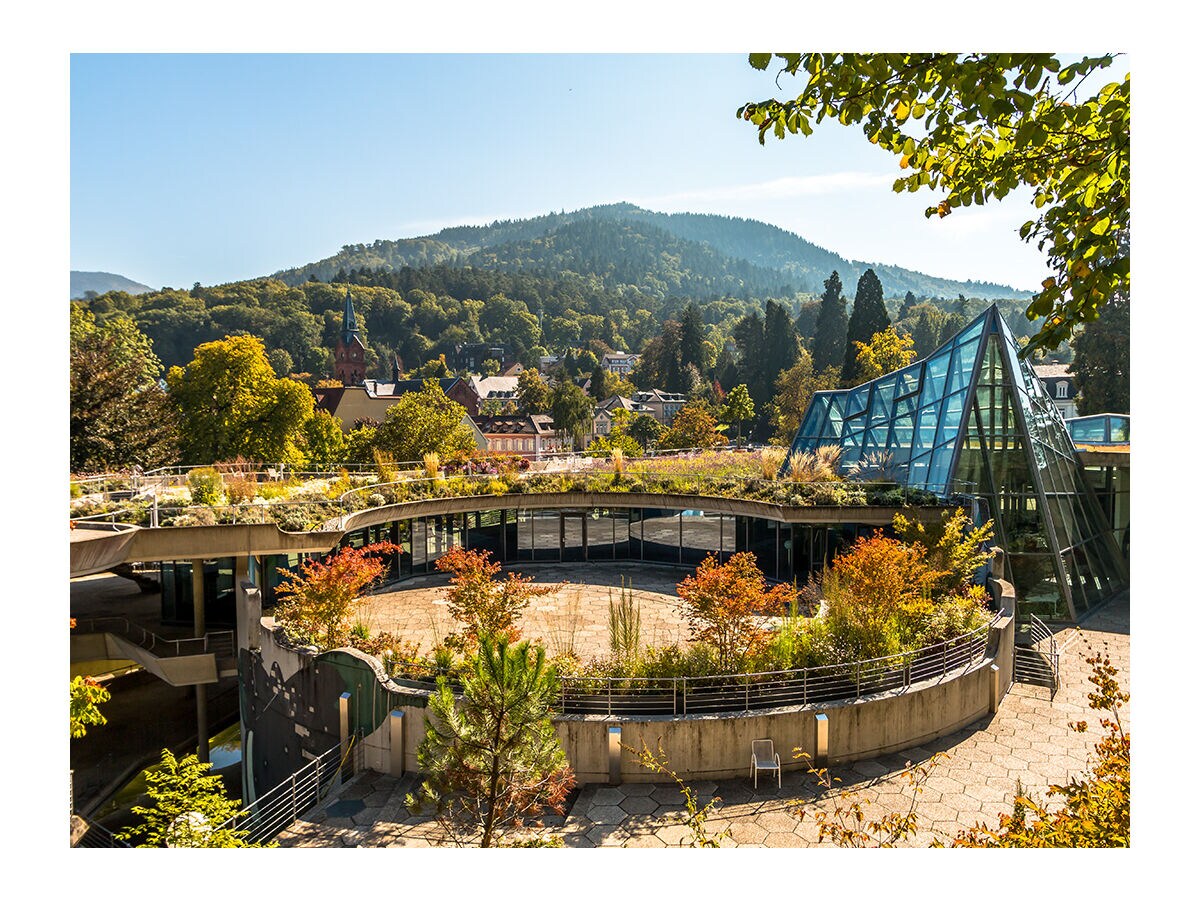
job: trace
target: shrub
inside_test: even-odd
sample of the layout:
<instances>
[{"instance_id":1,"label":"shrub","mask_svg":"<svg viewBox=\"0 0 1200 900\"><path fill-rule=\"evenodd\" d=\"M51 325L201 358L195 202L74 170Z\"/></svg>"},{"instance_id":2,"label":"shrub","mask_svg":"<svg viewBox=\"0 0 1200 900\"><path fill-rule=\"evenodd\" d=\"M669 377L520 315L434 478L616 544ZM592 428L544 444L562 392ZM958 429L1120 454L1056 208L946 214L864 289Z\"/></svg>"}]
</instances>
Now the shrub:
<instances>
[{"instance_id":1,"label":"shrub","mask_svg":"<svg viewBox=\"0 0 1200 900\"><path fill-rule=\"evenodd\" d=\"M241 504L250 502L255 498L257 491L255 475L234 474L225 481L225 492L228 502L232 504Z\"/></svg>"},{"instance_id":2,"label":"shrub","mask_svg":"<svg viewBox=\"0 0 1200 900\"><path fill-rule=\"evenodd\" d=\"M714 555L708 556L697 569L677 585L677 592L685 604L685 616L693 639L709 643L714 647L721 671L732 672L741 670L746 658L770 640L770 633L763 628L761 617L777 615L795 599L796 591L789 585L779 585L769 589L752 553L735 553L723 566Z\"/></svg>"},{"instance_id":3,"label":"shrub","mask_svg":"<svg viewBox=\"0 0 1200 900\"><path fill-rule=\"evenodd\" d=\"M203 467L191 470L188 475L187 480L192 503L198 505L214 506L220 502L222 496L223 482L222 475L213 467Z\"/></svg>"},{"instance_id":4,"label":"shrub","mask_svg":"<svg viewBox=\"0 0 1200 900\"><path fill-rule=\"evenodd\" d=\"M501 563L491 561L488 551L469 551L456 546L437 560L436 567L439 571L452 573L451 584L446 593L448 610L453 618L465 627L459 643L475 644L483 638L508 639L517 635L516 620L532 598L552 594L562 585L534 586L530 577L509 573L505 581L495 579L501 569Z\"/></svg>"}]
</instances>

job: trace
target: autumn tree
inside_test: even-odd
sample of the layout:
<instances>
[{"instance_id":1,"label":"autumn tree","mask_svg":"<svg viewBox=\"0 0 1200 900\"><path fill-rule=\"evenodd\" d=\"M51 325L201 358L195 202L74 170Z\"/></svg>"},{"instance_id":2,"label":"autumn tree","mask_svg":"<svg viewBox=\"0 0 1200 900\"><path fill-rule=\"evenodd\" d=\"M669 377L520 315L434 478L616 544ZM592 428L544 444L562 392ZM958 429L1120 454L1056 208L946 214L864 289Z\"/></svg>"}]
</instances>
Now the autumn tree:
<instances>
[{"instance_id":1,"label":"autumn tree","mask_svg":"<svg viewBox=\"0 0 1200 900\"><path fill-rule=\"evenodd\" d=\"M290 639L327 650L346 645L349 641L353 610L359 598L368 587L378 582L388 570L388 556L403 551L399 546L386 542L378 542L361 548L343 547L325 559L309 559L302 564L299 573L284 569L278 570L284 579L277 589L279 599L275 615Z\"/></svg>"},{"instance_id":2,"label":"autumn tree","mask_svg":"<svg viewBox=\"0 0 1200 900\"><path fill-rule=\"evenodd\" d=\"M872 269L867 269L859 279L852 310L847 326L846 345L840 379L846 384L852 383L856 374L856 361L859 351L859 344L870 344L875 334L884 332L890 327L890 320L883 301L882 285Z\"/></svg>"},{"instance_id":3,"label":"autumn tree","mask_svg":"<svg viewBox=\"0 0 1200 900\"><path fill-rule=\"evenodd\" d=\"M227 798L221 775L205 775L211 768L211 763L200 762L194 753L177 759L168 749L163 749L160 764L146 772L146 793L153 805L133 807L131 811L142 820L115 835L121 840L134 841L141 847L237 848L264 846L247 840L248 831L222 825L247 815L240 807L240 801Z\"/></svg>"},{"instance_id":4,"label":"autumn tree","mask_svg":"<svg viewBox=\"0 0 1200 900\"><path fill-rule=\"evenodd\" d=\"M819 390L836 390L840 384L839 369L831 366L820 372L816 371L812 355L801 349L795 365L779 374L775 382L774 399L770 406L770 420L774 430L774 439L781 444L790 444L797 431L814 394Z\"/></svg>"},{"instance_id":5,"label":"autumn tree","mask_svg":"<svg viewBox=\"0 0 1200 900\"><path fill-rule=\"evenodd\" d=\"M893 327L888 327L882 331L873 335L868 343L854 342L857 351L850 382L857 384L877 378L904 367L916 360L916 354L912 337L906 334L899 334Z\"/></svg>"},{"instance_id":6,"label":"autumn tree","mask_svg":"<svg viewBox=\"0 0 1200 900\"><path fill-rule=\"evenodd\" d=\"M537 369L525 369L517 377L517 392L519 409L523 412L528 414L545 413L550 407L550 389L542 379Z\"/></svg>"},{"instance_id":7,"label":"autumn tree","mask_svg":"<svg viewBox=\"0 0 1200 900\"><path fill-rule=\"evenodd\" d=\"M298 382L276 376L267 359L262 340L242 334L197 346L193 360L184 368L172 367L166 377L170 396L182 419L181 445L184 462L199 464L240 457L260 462L302 463L303 457L300 447L305 422L312 415L314 400L309 388Z\"/></svg>"},{"instance_id":8,"label":"autumn tree","mask_svg":"<svg viewBox=\"0 0 1200 900\"><path fill-rule=\"evenodd\" d=\"M657 420L648 414L636 413L630 419L625 430L627 435L637 442L643 452L656 447L666 430Z\"/></svg>"},{"instance_id":9,"label":"autumn tree","mask_svg":"<svg viewBox=\"0 0 1200 900\"><path fill-rule=\"evenodd\" d=\"M452 573L450 586L446 591L447 608L451 616L464 626L459 643L475 644L484 638L513 640L519 634L515 624L531 599L554 593L560 585L539 586L532 583L532 577L509 572L503 581L497 578L502 568L502 563L491 561L488 551L471 551L455 546L436 561L438 571Z\"/></svg>"},{"instance_id":10,"label":"autumn tree","mask_svg":"<svg viewBox=\"0 0 1200 900\"><path fill-rule=\"evenodd\" d=\"M1031 300L1026 314L1043 322L1023 353L1055 348L1085 322L1092 321L1113 297L1129 295L1130 77L1108 82L1092 76L1113 65L1115 55L1086 56L1070 64L1050 53L979 53L870 54L777 53L784 73L807 79L797 98L746 103L737 115L757 126L760 143L767 135L812 134L814 125L828 118L861 129L869 141L897 157L903 175L893 183L893 190L915 192L923 187L946 193L942 200L926 210L926 216L948 217L957 208L998 200L1019 188L1030 188L1037 216L1021 226L1020 237L1046 251L1051 274ZM750 65L762 71L771 66L771 53L750 54Z\"/></svg>"},{"instance_id":11,"label":"autumn tree","mask_svg":"<svg viewBox=\"0 0 1200 900\"><path fill-rule=\"evenodd\" d=\"M893 517L893 527L899 539L911 544L921 544L924 548L926 562L935 573L932 580L934 590L944 593L956 590L971 582L981 568L989 562L995 552L992 542L994 535L991 519L976 527L964 508L958 506L952 511L943 512L940 522L926 524L898 513Z\"/></svg>"},{"instance_id":12,"label":"autumn tree","mask_svg":"<svg viewBox=\"0 0 1200 900\"><path fill-rule=\"evenodd\" d=\"M462 684L462 697L457 699L446 679L439 679L437 691L429 698L425 736L418 748L418 765L426 776L418 792L405 800L416 813L433 809L456 840L478 838L481 847L501 846L506 835L535 822L548 810L561 814L568 794L575 781L552 722L553 706L558 697L557 681L552 668L547 665L543 647L531 648L526 641L515 646L484 636Z\"/></svg>"},{"instance_id":13,"label":"autumn tree","mask_svg":"<svg viewBox=\"0 0 1200 900\"><path fill-rule=\"evenodd\" d=\"M406 393L388 409L375 434L374 443L377 448L389 453L398 461L413 461L422 459L426 453L436 453L443 459L451 457L457 452L471 450L475 445L470 428L463 420L467 410L462 405L447 397L437 380L431 378L425 380L421 390Z\"/></svg>"},{"instance_id":14,"label":"autumn tree","mask_svg":"<svg viewBox=\"0 0 1200 900\"><path fill-rule=\"evenodd\" d=\"M74 302L70 308L70 471L78 473L127 468L135 465L150 468L177 462L179 450L178 419L172 404L157 382L163 367L151 349L150 341L131 320L120 315L98 324L91 312Z\"/></svg>"},{"instance_id":15,"label":"autumn tree","mask_svg":"<svg viewBox=\"0 0 1200 900\"><path fill-rule=\"evenodd\" d=\"M770 641L773 633L763 627L760 617L780 615L796 598L796 590L790 585L778 585L769 589L752 552L734 553L724 565L713 555L709 555L696 570L677 585L677 592L684 604L684 615L693 639L709 643L716 650L719 667L726 672L740 671L746 659Z\"/></svg>"},{"instance_id":16,"label":"autumn tree","mask_svg":"<svg viewBox=\"0 0 1200 900\"><path fill-rule=\"evenodd\" d=\"M706 403L692 401L684 405L675 415L670 426L660 437L658 447L665 449L683 449L696 448L707 449L725 443L725 438L718 429L717 422Z\"/></svg>"}]
</instances>

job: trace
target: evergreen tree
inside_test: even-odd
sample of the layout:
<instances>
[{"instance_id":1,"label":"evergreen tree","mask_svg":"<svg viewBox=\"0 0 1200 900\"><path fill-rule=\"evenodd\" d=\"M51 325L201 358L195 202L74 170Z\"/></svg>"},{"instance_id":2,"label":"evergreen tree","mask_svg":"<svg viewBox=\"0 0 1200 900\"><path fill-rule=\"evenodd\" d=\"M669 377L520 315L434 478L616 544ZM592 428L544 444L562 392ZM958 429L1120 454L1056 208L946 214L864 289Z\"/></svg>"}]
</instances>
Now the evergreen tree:
<instances>
[{"instance_id":1,"label":"evergreen tree","mask_svg":"<svg viewBox=\"0 0 1200 900\"><path fill-rule=\"evenodd\" d=\"M1080 416L1102 413L1129 413L1130 402L1129 302L1124 296L1117 296L1110 300L1103 316L1087 323L1073 341L1075 356L1068 369L1075 376L1079 392L1077 406Z\"/></svg>"},{"instance_id":2,"label":"evergreen tree","mask_svg":"<svg viewBox=\"0 0 1200 900\"><path fill-rule=\"evenodd\" d=\"M840 277L835 270L825 282L811 350L815 370L822 371L827 367L841 365L845 351L848 321Z\"/></svg>"},{"instance_id":3,"label":"evergreen tree","mask_svg":"<svg viewBox=\"0 0 1200 900\"><path fill-rule=\"evenodd\" d=\"M937 343L938 346L945 343L952 338L965 327L966 323L965 317L958 313L953 312L946 315L942 322L939 337Z\"/></svg>"},{"instance_id":4,"label":"evergreen tree","mask_svg":"<svg viewBox=\"0 0 1200 900\"><path fill-rule=\"evenodd\" d=\"M917 300L912 291L907 291L899 312L898 318L902 319L907 317L912 311L913 307L917 304Z\"/></svg>"},{"instance_id":5,"label":"evergreen tree","mask_svg":"<svg viewBox=\"0 0 1200 900\"><path fill-rule=\"evenodd\" d=\"M844 383L853 380L855 373L855 365L858 352L855 342L870 344L873 335L884 331L890 326L890 319L883 301L883 291L881 283L872 269L867 269L860 278L857 285L855 298L847 329L841 376Z\"/></svg>"},{"instance_id":6,"label":"evergreen tree","mask_svg":"<svg viewBox=\"0 0 1200 900\"><path fill-rule=\"evenodd\" d=\"M411 810L433 808L450 828L468 838L478 837L483 848L500 844L506 834L538 818L546 807L561 814L574 779L552 722L553 706L558 697L556 678L540 646L531 649L526 641L512 647L485 635L467 673L462 677L462 699L456 697L446 679L438 679L438 689L429 699L425 736L418 748L418 762L426 777L418 794L406 797Z\"/></svg>"},{"instance_id":7,"label":"evergreen tree","mask_svg":"<svg viewBox=\"0 0 1200 900\"><path fill-rule=\"evenodd\" d=\"M939 339L941 331L941 320L935 321L929 309L923 309L919 315L911 333L917 358L923 359L930 355L939 344Z\"/></svg>"},{"instance_id":8,"label":"evergreen tree","mask_svg":"<svg viewBox=\"0 0 1200 900\"><path fill-rule=\"evenodd\" d=\"M685 307L679 323L680 333L679 355L681 369L685 369L690 365L694 365L702 378L704 374L704 358L703 345L705 333L704 323L699 306L693 301Z\"/></svg>"},{"instance_id":9,"label":"evergreen tree","mask_svg":"<svg viewBox=\"0 0 1200 900\"><path fill-rule=\"evenodd\" d=\"M791 317L785 306L772 300L768 300L765 307L763 327L764 351L762 363L762 380L765 386L764 394L759 398L761 402L768 402L770 398L770 386L781 371L789 368L796 362L799 346Z\"/></svg>"}]
</instances>

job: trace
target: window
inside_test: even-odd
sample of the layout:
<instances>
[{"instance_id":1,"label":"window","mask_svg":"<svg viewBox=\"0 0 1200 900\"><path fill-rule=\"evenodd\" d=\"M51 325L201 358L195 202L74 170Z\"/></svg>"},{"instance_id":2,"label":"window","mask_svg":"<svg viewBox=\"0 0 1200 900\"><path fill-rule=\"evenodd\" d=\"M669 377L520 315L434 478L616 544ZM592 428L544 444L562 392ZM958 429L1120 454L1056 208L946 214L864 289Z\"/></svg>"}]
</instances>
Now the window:
<instances>
[{"instance_id":1,"label":"window","mask_svg":"<svg viewBox=\"0 0 1200 900\"><path fill-rule=\"evenodd\" d=\"M1056 399L1066 399L1068 395L1068 382L1064 381L1059 381L1056 385Z\"/></svg>"}]
</instances>

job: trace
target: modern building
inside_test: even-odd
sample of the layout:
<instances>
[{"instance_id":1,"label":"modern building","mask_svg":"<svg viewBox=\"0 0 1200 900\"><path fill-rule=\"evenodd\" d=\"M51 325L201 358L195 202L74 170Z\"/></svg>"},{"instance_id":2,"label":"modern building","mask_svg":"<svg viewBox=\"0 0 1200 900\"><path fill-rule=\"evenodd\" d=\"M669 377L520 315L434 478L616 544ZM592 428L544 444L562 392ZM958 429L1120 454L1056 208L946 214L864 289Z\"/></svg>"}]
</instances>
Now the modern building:
<instances>
[{"instance_id":1,"label":"modern building","mask_svg":"<svg viewBox=\"0 0 1200 900\"><path fill-rule=\"evenodd\" d=\"M1019 357L1016 341L994 305L925 359L851 389L818 392L810 403L790 449L793 454L813 451L826 444L840 446L842 471L860 462L890 471L903 486L924 489L942 498L962 497L973 500L979 519L993 519L996 543L1005 549L1003 576L1016 586L1019 613L1072 620L1129 586L1128 565L1114 536L1115 524L1102 507L1057 406L1031 365Z\"/></svg>"}]
</instances>

